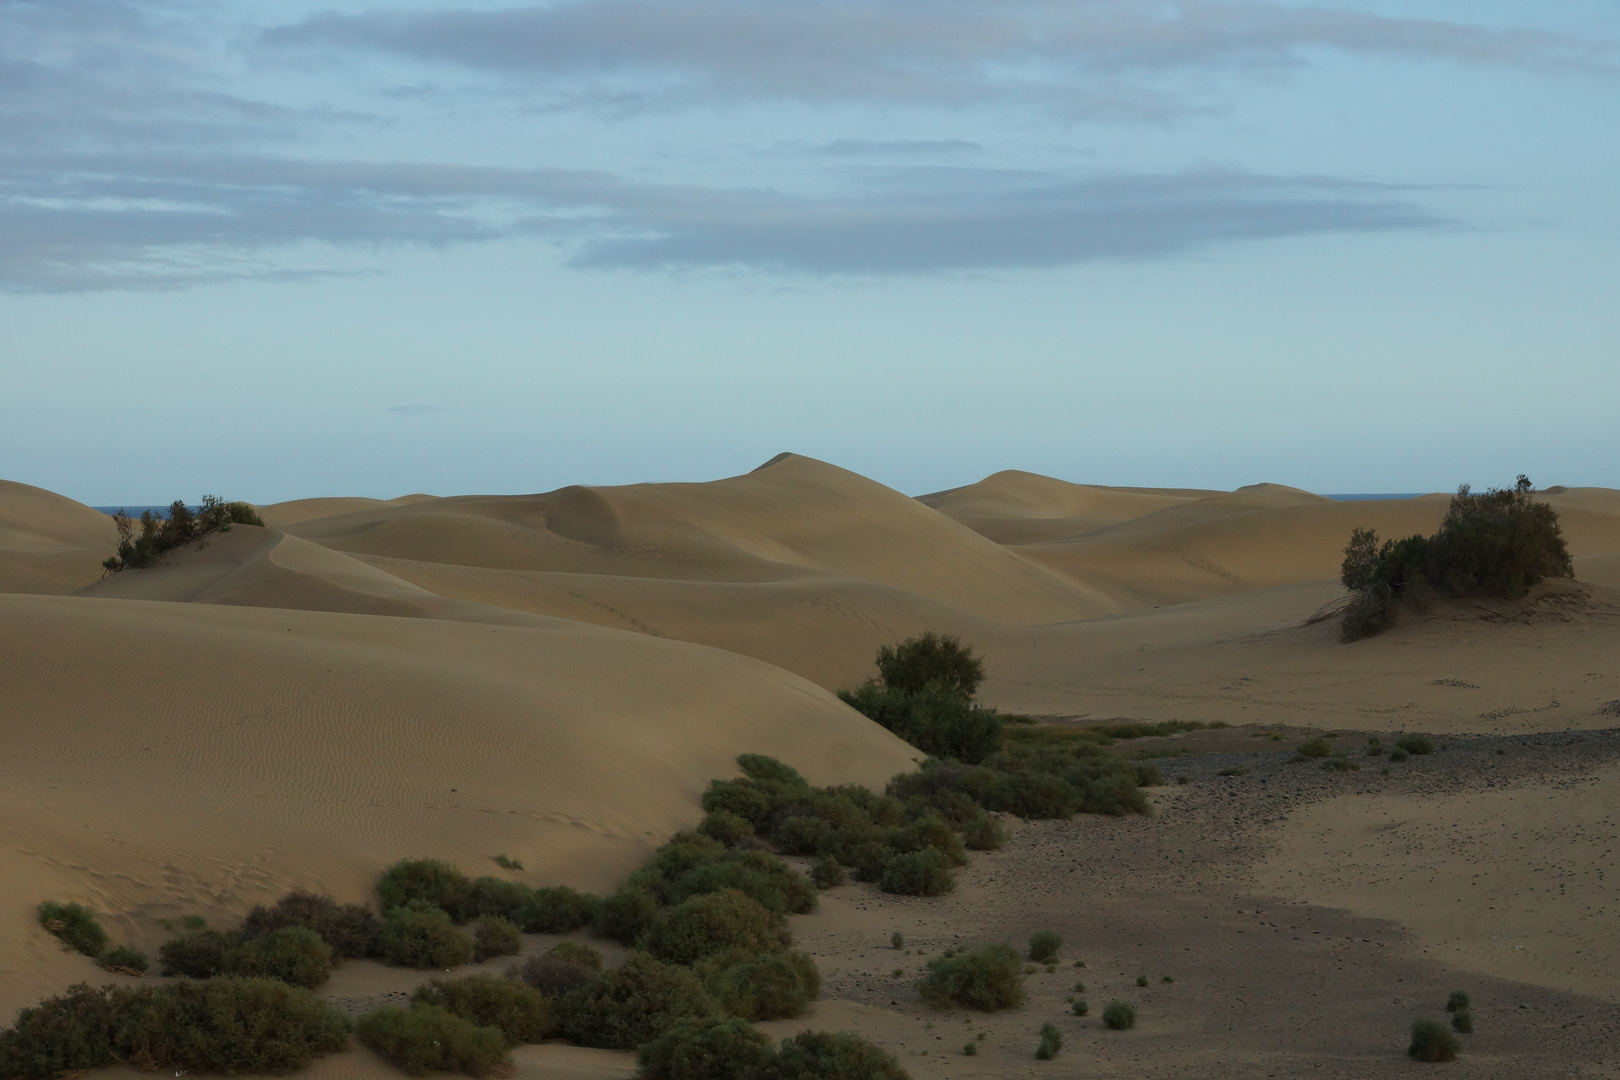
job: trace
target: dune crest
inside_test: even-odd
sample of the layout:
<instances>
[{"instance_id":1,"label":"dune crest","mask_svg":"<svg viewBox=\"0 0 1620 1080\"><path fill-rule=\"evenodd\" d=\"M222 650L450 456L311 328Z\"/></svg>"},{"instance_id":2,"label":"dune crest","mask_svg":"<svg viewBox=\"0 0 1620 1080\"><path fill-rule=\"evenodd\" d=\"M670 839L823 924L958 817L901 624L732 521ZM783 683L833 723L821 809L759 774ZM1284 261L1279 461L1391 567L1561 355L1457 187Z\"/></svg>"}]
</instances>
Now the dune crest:
<instances>
[{"instance_id":1,"label":"dune crest","mask_svg":"<svg viewBox=\"0 0 1620 1080\"><path fill-rule=\"evenodd\" d=\"M0 592L68 594L94 581L102 574L102 561L116 552L117 532L109 516L57 494L29 485L0 480Z\"/></svg>"}]
</instances>

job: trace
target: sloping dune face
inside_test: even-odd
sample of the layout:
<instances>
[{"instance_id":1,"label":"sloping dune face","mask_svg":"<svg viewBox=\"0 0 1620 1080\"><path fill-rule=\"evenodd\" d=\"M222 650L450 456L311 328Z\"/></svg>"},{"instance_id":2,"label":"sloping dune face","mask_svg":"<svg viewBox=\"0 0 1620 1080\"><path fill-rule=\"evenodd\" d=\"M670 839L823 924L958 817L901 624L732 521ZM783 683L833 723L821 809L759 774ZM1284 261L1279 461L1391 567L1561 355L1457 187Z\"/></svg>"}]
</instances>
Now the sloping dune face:
<instances>
[{"instance_id":1,"label":"sloping dune face","mask_svg":"<svg viewBox=\"0 0 1620 1080\"><path fill-rule=\"evenodd\" d=\"M116 551L117 531L106 515L52 492L22 484L0 480L0 592L67 594L96 581L102 572L101 562Z\"/></svg>"},{"instance_id":2,"label":"sloping dune face","mask_svg":"<svg viewBox=\"0 0 1620 1080\"><path fill-rule=\"evenodd\" d=\"M78 597L0 596L0 679L7 690L0 744L0 997L0 1015L86 975L33 925L32 907L46 897L76 900L106 914L114 935L143 943L156 917L233 913L299 885L365 901L380 869L397 857L432 855L483 874L498 851L523 859L530 881L602 889L617 881L674 830L696 824L699 794L711 778L733 774L735 755L749 750L779 755L818 783L853 782L877 786L909 766L913 750L802 679L732 653L561 621L546 628Z\"/></svg>"},{"instance_id":3,"label":"sloping dune face","mask_svg":"<svg viewBox=\"0 0 1620 1080\"><path fill-rule=\"evenodd\" d=\"M320 518L424 501L434 497L422 494L413 494L390 500L350 497L326 497L295 500L258 507L260 516L267 527L281 528Z\"/></svg>"},{"instance_id":4,"label":"sloping dune face","mask_svg":"<svg viewBox=\"0 0 1620 1080\"><path fill-rule=\"evenodd\" d=\"M996 473L975 484L917 497L920 501L1000 544L1024 544L1064 539L1108 527L1158 511L1222 493L1196 490L1157 490L1076 484L1032 473L1010 470Z\"/></svg>"}]
</instances>

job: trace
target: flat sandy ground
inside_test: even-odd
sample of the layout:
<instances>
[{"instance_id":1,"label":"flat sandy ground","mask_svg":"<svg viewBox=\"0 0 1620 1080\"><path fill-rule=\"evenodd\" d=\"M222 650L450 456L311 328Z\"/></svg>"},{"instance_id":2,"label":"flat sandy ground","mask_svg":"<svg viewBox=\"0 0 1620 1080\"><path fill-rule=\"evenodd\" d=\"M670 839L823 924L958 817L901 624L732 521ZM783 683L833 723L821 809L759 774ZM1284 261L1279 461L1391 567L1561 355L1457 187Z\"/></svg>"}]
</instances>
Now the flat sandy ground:
<instances>
[{"instance_id":1,"label":"flat sandy ground","mask_svg":"<svg viewBox=\"0 0 1620 1080\"><path fill-rule=\"evenodd\" d=\"M1229 726L1116 744L1113 753L1154 756L1168 783L1152 790L1154 816L1009 824L1009 846L974 858L951 896L914 900L841 885L793 927L827 978L812 1016L765 1026L777 1037L805 1026L857 1029L898 1053L914 1076L1384 1077L1420 1069L1403 1055L1407 1026L1460 988L1473 995L1476 1029L1448 1076L1620 1076L1616 955L1620 932L1620 491L1551 488L1577 572L1516 602L1435 602L1374 640L1342 645L1333 618L1341 546L1358 524L1395 537L1435 528L1447 498L1344 504L1274 484L1226 492L1103 488L1013 472L917 500L813 459L784 455L752 473L711 483L567 489L538 495L306 500L262 508L266 527L240 526L170 555L159 568L100 576L116 538L106 517L39 488L0 483L0 1018L78 980L116 980L42 933L32 911L46 897L88 904L117 939L156 952L167 920L198 913L221 927L296 886L368 903L379 870L404 855L446 858L473 874L496 873L495 853L522 858L521 881L607 890L673 831L696 824L700 791L744 752L774 753L818 783L882 784L917 753L832 694L869 676L875 647L930 628L960 635L987 658L985 701L1053 724L1178 720ZM1059 969L1029 975L1030 1003L997 1016L928 1009L914 987L927 959L956 944L1025 940L1040 928L1065 938ZM516 1051L520 1077L626 1077L629 1056L548 1044ZM398 1000L422 975L351 962L325 988L346 1009ZM364 1049L322 1060L317 1080L398 1076ZM1295 746L1325 733L1361 768L1341 773L1290 760ZM1396 765L1363 749L1404 732L1428 732L1443 749ZM1135 1031L1104 1031L1099 1012L1114 997L1139 1005ZM1056 1062L1032 1057L1043 1022L1066 1032ZM1091 1015L1067 1012L1079 981Z\"/></svg>"}]
</instances>

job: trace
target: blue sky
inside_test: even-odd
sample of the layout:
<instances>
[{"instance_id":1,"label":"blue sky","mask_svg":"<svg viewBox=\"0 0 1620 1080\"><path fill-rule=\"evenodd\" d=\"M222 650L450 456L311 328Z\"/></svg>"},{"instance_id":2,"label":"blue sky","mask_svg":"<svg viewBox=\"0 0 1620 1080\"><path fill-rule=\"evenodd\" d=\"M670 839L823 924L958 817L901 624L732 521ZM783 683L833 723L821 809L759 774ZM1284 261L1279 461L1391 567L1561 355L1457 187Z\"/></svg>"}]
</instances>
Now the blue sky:
<instances>
[{"instance_id":1,"label":"blue sky","mask_svg":"<svg viewBox=\"0 0 1620 1080\"><path fill-rule=\"evenodd\" d=\"M308 495L538 491L568 484L705 479L746 470L785 448L824 458L916 494L1017 467L1084 482L1229 487L1268 479L1323 491L1428 490L1511 481L1620 486L1620 268L1620 9L1610 2L1336 3L1096 0L807 0L577 0L546 4L0 1L0 475L97 503L151 503L208 491L263 502Z\"/></svg>"}]
</instances>

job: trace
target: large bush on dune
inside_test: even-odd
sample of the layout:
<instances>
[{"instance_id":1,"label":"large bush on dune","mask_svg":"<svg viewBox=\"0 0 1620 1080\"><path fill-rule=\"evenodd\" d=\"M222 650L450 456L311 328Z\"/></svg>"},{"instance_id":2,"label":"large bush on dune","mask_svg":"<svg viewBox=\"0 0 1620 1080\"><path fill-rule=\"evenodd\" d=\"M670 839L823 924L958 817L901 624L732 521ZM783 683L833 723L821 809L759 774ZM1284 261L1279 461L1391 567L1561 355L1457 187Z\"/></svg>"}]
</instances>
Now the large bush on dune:
<instances>
[{"instance_id":1,"label":"large bush on dune","mask_svg":"<svg viewBox=\"0 0 1620 1080\"><path fill-rule=\"evenodd\" d=\"M175 500L169 507L167 517L161 517L150 510L144 511L139 519L131 519L121 509L112 516L119 535L118 551L103 562L104 569L110 572L154 566L163 554L213 531L226 531L234 524L263 525L263 521L251 504L243 502L227 502L216 496L204 495L199 511L194 512L181 500ZM140 526L139 535L134 531L137 520Z\"/></svg>"},{"instance_id":2,"label":"large bush on dune","mask_svg":"<svg viewBox=\"0 0 1620 1080\"><path fill-rule=\"evenodd\" d=\"M1550 577L1573 577L1573 566L1555 510L1532 497L1535 491L1527 477L1520 475L1514 487L1475 494L1465 484L1458 489L1437 532L1429 537L1418 535L1380 543L1375 530L1354 529L1341 568L1341 582L1353 595L1341 622L1345 640L1354 640L1380 632L1392 625L1398 603L1426 589L1457 597L1477 596L1518 599L1532 586Z\"/></svg>"}]
</instances>

